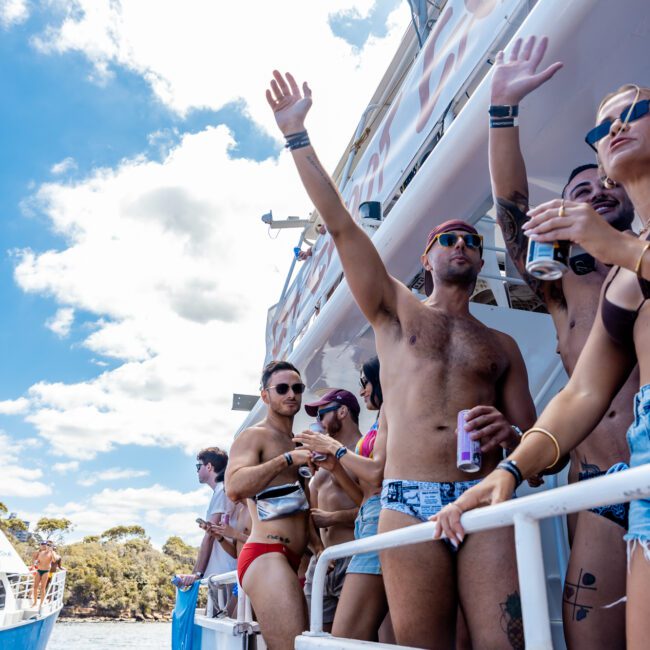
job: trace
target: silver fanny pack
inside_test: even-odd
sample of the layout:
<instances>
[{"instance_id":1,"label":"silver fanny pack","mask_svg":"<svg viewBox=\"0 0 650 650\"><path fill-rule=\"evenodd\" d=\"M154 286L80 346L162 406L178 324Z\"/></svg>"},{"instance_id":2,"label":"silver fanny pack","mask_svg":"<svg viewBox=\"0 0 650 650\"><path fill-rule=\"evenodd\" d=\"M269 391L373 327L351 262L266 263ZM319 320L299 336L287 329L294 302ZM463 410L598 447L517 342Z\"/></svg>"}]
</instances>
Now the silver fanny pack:
<instances>
[{"instance_id":1,"label":"silver fanny pack","mask_svg":"<svg viewBox=\"0 0 650 650\"><path fill-rule=\"evenodd\" d=\"M299 482L271 487L257 494L254 498L256 504L258 517L262 521L266 521L289 516L296 513L309 510L309 505L304 491Z\"/></svg>"}]
</instances>

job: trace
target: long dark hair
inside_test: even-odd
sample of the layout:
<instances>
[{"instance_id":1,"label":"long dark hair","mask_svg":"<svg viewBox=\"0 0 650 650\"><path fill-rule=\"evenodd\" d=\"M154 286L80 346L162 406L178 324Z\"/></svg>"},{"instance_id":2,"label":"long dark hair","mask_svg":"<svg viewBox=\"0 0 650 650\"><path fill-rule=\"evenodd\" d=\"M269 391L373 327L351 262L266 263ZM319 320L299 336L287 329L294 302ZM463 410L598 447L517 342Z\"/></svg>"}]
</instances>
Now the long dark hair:
<instances>
[{"instance_id":1,"label":"long dark hair","mask_svg":"<svg viewBox=\"0 0 650 650\"><path fill-rule=\"evenodd\" d=\"M371 403L378 409L380 409L383 403L383 395L380 382L380 363L378 357L375 356L364 363L362 367L363 373L365 377L370 383L372 385L372 389L370 399Z\"/></svg>"}]
</instances>

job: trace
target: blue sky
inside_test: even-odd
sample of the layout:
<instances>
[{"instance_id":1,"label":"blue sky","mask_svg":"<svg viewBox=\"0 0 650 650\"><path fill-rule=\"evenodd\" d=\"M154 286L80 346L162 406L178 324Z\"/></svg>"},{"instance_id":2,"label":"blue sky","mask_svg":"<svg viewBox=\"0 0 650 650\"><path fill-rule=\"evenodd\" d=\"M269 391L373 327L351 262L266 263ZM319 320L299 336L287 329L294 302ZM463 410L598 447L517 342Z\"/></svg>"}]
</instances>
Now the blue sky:
<instances>
[{"instance_id":1,"label":"blue sky","mask_svg":"<svg viewBox=\"0 0 650 650\"><path fill-rule=\"evenodd\" d=\"M0 500L27 518L59 514L75 521L77 537L121 523L142 523L158 544L172 533L197 541L183 530L204 507L208 495L197 488L192 451L205 444L227 445L242 415L227 411L232 391L252 392L263 355L264 313L281 287L294 243L287 237L271 242L257 221L268 205L287 214L309 209L281 149L263 105L261 85L218 71L215 82L201 57L169 62L164 45L149 52L146 31L127 11L129 3L79 0L50 5L12 1L25 12L11 24L6 1L0 3L0 44L0 140L3 145L0 179L0 275L2 371L0 375ZM315 8L308 18L321 46L300 64L314 67L315 83L325 89L341 84L364 91L336 122L343 125L326 156L334 164L408 22L408 11L393 13L400 1L350 2ZM232 250L252 252L266 271L260 294L245 279L248 270L240 256L227 263ZM320 60L323 53L351 64L337 79ZM118 12L118 33L106 35L99 7ZM220 59L232 58L254 71L256 64L235 56L239 35ZM277 52L280 63L292 60L291 46ZM223 360L232 352L243 367ZM197 26L206 19L197 8ZM332 121L325 111L316 120ZM205 90L216 83L215 97ZM256 185L252 193L243 181Z\"/></svg>"}]
</instances>

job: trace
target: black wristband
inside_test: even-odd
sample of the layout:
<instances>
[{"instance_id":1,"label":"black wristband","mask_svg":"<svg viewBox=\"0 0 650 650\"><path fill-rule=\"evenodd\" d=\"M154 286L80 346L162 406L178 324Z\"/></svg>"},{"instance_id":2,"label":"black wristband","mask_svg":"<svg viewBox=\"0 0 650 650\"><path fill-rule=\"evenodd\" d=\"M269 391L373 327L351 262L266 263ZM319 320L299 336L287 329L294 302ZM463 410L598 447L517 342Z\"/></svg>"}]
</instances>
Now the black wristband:
<instances>
[{"instance_id":1,"label":"black wristband","mask_svg":"<svg viewBox=\"0 0 650 650\"><path fill-rule=\"evenodd\" d=\"M519 105L490 105L488 112L491 117L498 118L513 118L518 116Z\"/></svg>"},{"instance_id":2,"label":"black wristband","mask_svg":"<svg viewBox=\"0 0 650 650\"><path fill-rule=\"evenodd\" d=\"M513 127L518 126L518 118L490 118L490 128L509 128Z\"/></svg>"},{"instance_id":3,"label":"black wristband","mask_svg":"<svg viewBox=\"0 0 650 650\"><path fill-rule=\"evenodd\" d=\"M335 457L338 461L339 460L348 452L348 448L345 446L341 446L335 453Z\"/></svg>"},{"instance_id":4,"label":"black wristband","mask_svg":"<svg viewBox=\"0 0 650 650\"><path fill-rule=\"evenodd\" d=\"M285 460L287 464L287 466L289 466L293 465L293 459L290 453L289 452L285 452L283 455Z\"/></svg>"},{"instance_id":5,"label":"black wristband","mask_svg":"<svg viewBox=\"0 0 650 650\"><path fill-rule=\"evenodd\" d=\"M512 475L515 479L515 490L522 484L523 480L523 476L515 461L509 460L504 460L497 465L497 469L500 469L506 471Z\"/></svg>"},{"instance_id":6,"label":"black wristband","mask_svg":"<svg viewBox=\"0 0 650 650\"><path fill-rule=\"evenodd\" d=\"M305 147L310 145L310 142L308 134L306 130L294 134L290 134L285 137L286 142L285 147L291 151L297 149Z\"/></svg>"}]
</instances>

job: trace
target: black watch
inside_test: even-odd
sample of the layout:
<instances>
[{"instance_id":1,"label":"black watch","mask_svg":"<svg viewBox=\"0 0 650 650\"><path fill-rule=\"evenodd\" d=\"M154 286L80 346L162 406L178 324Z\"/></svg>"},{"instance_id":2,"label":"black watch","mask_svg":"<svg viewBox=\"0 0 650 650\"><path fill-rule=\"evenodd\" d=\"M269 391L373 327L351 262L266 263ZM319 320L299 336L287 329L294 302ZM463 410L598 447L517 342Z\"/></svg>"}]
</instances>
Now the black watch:
<instances>
[{"instance_id":1,"label":"black watch","mask_svg":"<svg viewBox=\"0 0 650 650\"><path fill-rule=\"evenodd\" d=\"M489 116L496 118L513 118L518 116L518 105L490 105L489 110Z\"/></svg>"}]
</instances>

